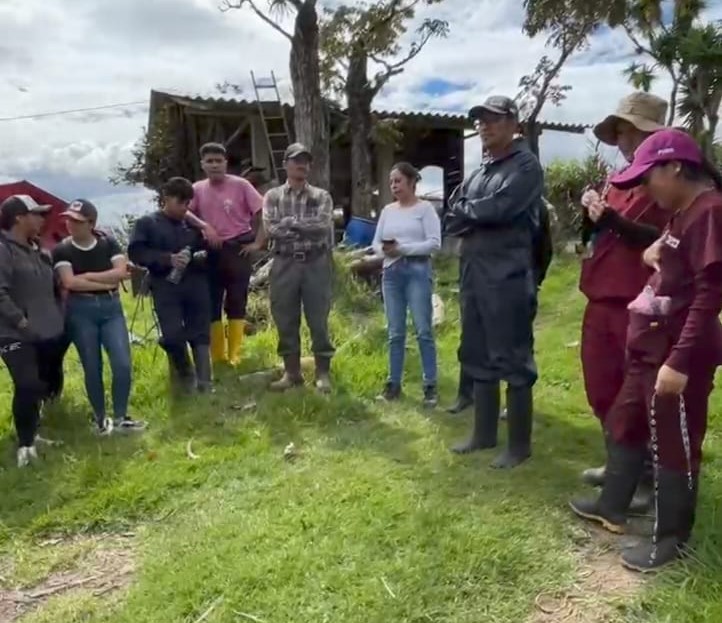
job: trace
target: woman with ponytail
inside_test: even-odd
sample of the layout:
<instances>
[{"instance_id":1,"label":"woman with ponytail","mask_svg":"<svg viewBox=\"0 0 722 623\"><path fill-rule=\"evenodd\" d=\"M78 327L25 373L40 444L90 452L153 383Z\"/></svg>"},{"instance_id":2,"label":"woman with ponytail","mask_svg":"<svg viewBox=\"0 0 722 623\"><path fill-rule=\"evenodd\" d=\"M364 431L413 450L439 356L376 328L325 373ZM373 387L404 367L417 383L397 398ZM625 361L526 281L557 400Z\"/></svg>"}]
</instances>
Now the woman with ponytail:
<instances>
[{"instance_id":1,"label":"woman with ponytail","mask_svg":"<svg viewBox=\"0 0 722 623\"><path fill-rule=\"evenodd\" d=\"M95 231L98 214L96 207L89 201L81 199L71 202L63 214L70 236L56 246L53 252L53 263L63 287L67 291L66 312L70 336L77 350L84 372L86 390L94 415L94 420L98 434L107 435L115 428L122 430L142 430L145 425L128 417L127 411L131 385L131 358L128 332L119 293L119 285L127 275L127 259L116 240ZM113 420L106 417L102 350L108 354L112 375L112 388Z\"/></svg>"}]
</instances>

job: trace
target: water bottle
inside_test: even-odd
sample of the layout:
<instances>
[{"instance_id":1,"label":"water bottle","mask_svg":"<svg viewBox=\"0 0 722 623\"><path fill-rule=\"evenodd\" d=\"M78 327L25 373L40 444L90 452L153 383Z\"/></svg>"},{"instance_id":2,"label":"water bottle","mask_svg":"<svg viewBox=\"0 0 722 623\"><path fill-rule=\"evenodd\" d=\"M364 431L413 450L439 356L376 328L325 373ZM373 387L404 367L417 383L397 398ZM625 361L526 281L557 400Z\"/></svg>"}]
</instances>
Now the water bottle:
<instances>
[{"instance_id":1,"label":"water bottle","mask_svg":"<svg viewBox=\"0 0 722 623\"><path fill-rule=\"evenodd\" d=\"M171 271L167 278L168 281L174 284L178 284L182 278L185 271L186 266L182 268L178 267L174 267ZM188 247L184 247L179 253L190 260L191 256L191 249Z\"/></svg>"}]
</instances>

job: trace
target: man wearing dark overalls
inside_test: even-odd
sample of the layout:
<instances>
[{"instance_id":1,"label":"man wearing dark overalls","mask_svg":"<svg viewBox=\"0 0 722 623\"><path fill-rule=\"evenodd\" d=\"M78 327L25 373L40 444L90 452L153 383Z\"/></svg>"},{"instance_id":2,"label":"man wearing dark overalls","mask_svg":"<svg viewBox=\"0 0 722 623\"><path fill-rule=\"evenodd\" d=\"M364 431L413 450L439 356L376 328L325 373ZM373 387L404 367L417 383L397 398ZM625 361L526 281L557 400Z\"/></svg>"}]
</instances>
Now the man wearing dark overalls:
<instances>
[{"instance_id":1,"label":"man wearing dark overalls","mask_svg":"<svg viewBox=\"0 0 722 623\"><path fill-rule=\"evenodd\" d=\"M160 344L167 353L171 367L172 378L180 383L180 389L190 390L196 387L202 393L211 389L210 336L210 320L211 316L207 274L204 257L204 243L201 232L187 224L185 217L194 192L191 183L184 178L174 177L162 187L162 210L142 217L135 224L128 247L128 255L132 262L148 269L150 277L150 288L161 332ZM188 354L188 343L191 347L195 371Z\"/></svg>"}]
</instances>

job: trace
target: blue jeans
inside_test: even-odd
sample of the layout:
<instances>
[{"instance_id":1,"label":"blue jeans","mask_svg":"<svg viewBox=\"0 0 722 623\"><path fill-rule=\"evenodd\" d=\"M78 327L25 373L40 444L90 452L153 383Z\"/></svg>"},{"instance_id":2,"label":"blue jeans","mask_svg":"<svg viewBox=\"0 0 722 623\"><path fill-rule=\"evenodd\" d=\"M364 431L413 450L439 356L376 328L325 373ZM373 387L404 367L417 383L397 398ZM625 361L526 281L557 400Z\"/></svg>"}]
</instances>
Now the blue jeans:
<instances>
[{"instance_id":1,"label":"blue jeans","mask_svg":"<svg viewBox=\"0 0 722 623\"><path fill-rule=\"evenodd\" d=\"M437 380L436 350L432 324L432 270L430 261L409 260L401 258L383 270L382 290L388 326L389 354L389 381L394 384L401 384L404 363L407 320L407 308L411 313L420 352L425 385L435 385Z\"/></svg>"},{"instance_id":2,"label":"blue jeans","mask_svg":"<svg viewBox=\"0 0 722 623\"><path fill-rule=\"evenodd\" d=\"M106 294L90 295L71 294L68 299L67 312L67 320L71 337L76 348L84 371L86 392L97 422L106 417L102 350L108 354L112 375L112 394L113 414L116 419L126 418L131 384L131 362L129 336L124 315L119 296Z\"/></svg>"}]
</instances>

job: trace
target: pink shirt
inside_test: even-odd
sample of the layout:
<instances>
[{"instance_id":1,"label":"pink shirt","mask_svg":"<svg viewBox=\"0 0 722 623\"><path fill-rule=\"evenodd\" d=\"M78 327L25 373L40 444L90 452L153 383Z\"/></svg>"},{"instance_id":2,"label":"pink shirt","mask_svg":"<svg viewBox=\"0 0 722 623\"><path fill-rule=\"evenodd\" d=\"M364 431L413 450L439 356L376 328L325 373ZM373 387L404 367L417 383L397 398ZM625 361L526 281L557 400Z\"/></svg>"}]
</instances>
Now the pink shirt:
<instances>
[{"instance_id":1,"label":"pink shirt","mask_svg":"<svg viewBox=\"0 0 722 623\"><path fill-rule=\"evenodd\" d=\"M212 226L223 241L235 238L252 230L252 217L262 209L263 201L262 197L248 181L243 178L232 175L226 175L223 182L216 184L212 184L207 180L199 181L193 184L194 196L189 208L201 219Z\"/></svg>"}]
</instances>

